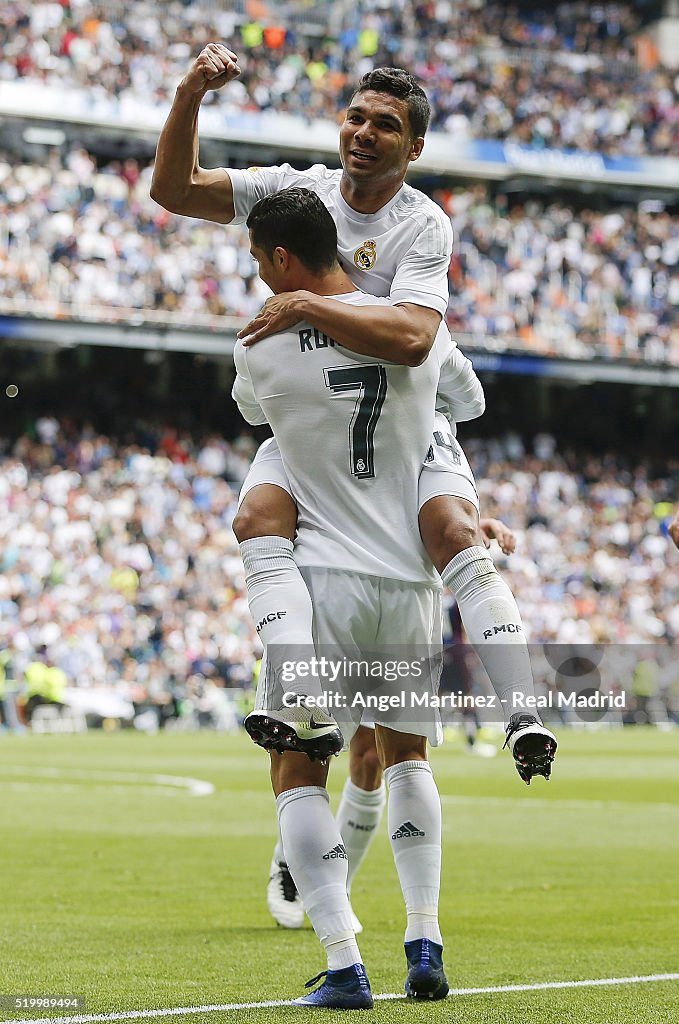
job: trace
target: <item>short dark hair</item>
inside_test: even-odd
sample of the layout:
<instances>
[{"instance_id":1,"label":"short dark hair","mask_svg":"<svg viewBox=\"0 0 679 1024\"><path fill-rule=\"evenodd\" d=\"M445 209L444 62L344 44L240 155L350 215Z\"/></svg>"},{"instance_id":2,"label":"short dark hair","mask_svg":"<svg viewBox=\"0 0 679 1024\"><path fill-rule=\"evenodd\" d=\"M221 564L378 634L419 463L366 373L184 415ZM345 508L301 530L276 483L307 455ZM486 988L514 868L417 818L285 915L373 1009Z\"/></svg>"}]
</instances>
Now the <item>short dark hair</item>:
<instances>
[{"instance_id":1,"label":"short dark hair","mask_svg":"<svg viewBox=\"0 0 679 1024\"><path fill-rule=\"evenodd\" d=\"M251 230L253 241L271 258L276 247L280 246L294 254L307 269L314 273L331 269L337 261L337 229L331 214L316 194L305 188L291 187L269 195L258 201L251 209L245 225Z\"/></svg>"},{"instance_id":2,"label":"short dark hair","mask_svg":"<svg viewBox=\"0 0 679 1024\"><path fill-rule=\"evenodd\" d=\"M414 138L425 136L431 116L431 108L426 94L413 75L405 69L390 67L376 68L365 74L360 80L356 89L356 94L369 90L386 93L406 102L409 113L410 125Z\"/></svg>"}]
</instances>

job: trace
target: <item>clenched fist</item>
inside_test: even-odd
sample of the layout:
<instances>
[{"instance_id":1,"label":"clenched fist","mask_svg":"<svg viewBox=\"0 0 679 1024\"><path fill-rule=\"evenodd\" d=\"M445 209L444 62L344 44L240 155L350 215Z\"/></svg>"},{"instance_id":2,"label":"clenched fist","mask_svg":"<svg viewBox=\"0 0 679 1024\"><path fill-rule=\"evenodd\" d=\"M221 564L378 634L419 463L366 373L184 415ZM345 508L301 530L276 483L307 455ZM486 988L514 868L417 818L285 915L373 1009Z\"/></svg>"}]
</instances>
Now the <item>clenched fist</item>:
<instances>
[{"instance_id":1,"label":"clenched fist","mask_svg":"<svg viewBox=\"0 0 679 1024\"><path fill-rule=\"evenodd\" d=\"M241 71L238 65L238 56L221 43L209 43L201 52L194 61L181 84L190 91L197 93L220 88L240 75Z\"/></svg>"}]
</instances>

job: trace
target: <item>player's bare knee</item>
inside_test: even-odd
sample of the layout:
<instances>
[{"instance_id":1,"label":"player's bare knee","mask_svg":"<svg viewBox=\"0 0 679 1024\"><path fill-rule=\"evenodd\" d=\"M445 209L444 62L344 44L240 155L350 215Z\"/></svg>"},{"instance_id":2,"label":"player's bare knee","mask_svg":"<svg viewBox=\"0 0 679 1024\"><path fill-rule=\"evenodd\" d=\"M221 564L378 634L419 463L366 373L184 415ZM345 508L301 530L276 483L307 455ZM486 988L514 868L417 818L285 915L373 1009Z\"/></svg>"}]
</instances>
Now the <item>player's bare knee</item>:
<instances>
[{"instance_id":1,"label":"player's bare knee","mask_svg":"<svg viewBox=\"0 0 679 1024\"><path fill-rule=\"evenodd\" d=\"M484 545L480 529L478 512L472 503L464 499L451 496L435 498L425 504L420 511L420 528L424 546L437 569L440 573L456 555L470 547Z\"/></svg>"},{"instance_id":2,"label":"player's bare knee","mask_svg":"<svg viewBox=\"0 0 679 1024\"><path fill-rule=\"evenodd\" d=\"M246 495L233 521L232 527L238 542L266 536L277 536L292 540L296 532L297 509L292 497L279 486L264 484L255 487Z\"/></svg>"},{"instance_id":3,"label":"player's bare knee","mask_svg":"<svg viewBox=\"0 0 679 1024\"><path fill-rule=\"evenodd\" d=\"M247 506L247 498L246 498L234 518L232 526L235 535L239 543L260 536L265 536L269 534L261 532L261 524L257 525L256 517Z\"/></svg>"},{"instance_id":4,"label":"player's bare knee","mask_svg":"<svg viewBox=\"0 0 679 1024\"><path fill-rule=\"evenodd\" d=\"M439 557L439 561L444 563L443 567L458 554L468 548L475 546L484 546L483 540L478 527L478 519L476 523L465 521L452 521L445 526L442 534Z\"/></svg>"}]
</instances>

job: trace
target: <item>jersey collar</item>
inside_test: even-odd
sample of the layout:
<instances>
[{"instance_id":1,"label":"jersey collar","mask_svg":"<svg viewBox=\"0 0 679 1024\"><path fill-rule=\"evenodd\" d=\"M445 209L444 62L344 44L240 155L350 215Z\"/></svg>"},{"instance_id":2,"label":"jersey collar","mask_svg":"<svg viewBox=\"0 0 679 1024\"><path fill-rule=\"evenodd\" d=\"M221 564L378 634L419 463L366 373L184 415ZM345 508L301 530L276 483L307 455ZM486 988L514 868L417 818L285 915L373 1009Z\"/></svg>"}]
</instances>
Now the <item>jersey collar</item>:
<instances>
[{"instance_id":1,"label":"jersey collar","mask_svg":"<svg viewBox=\"0 0 679 1024\"><path fill-rule=\"evenodd\" d=\"M391 200L378 210L373 213L364 214L353 209L346 201L342 195L339 182L337 188L338 205L344 214L349 218L358 222L373 222L380 219L393 208L403 195L405 187L405 182Z\"/></svg>"}]
</instances>

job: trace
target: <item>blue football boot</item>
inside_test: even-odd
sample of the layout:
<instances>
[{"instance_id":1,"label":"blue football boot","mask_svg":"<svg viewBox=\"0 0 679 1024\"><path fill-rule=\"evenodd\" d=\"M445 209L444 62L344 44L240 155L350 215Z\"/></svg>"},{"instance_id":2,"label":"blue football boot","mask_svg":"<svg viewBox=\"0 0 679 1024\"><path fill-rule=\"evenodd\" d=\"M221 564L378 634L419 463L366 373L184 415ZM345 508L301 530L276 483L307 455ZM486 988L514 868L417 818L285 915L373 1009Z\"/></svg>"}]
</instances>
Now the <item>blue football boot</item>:
<instances>
[{"instance_id":1,"label":"blue football boot","mask_svg":"<svg viewBox=\"0 0 679 1024\"><path fill-rule=\"evenodd\" d=\"M318 975L305 984L308 989L322 979L325 979L319 988L293 1001L293 1005L321 1008L344 1009L373 1009L373 999L365 968L361 962L339 970L329 970Z\"/></svg>"},{"instance_id":2,"label":"blue football boot","mask_svg":"<svg viewBox=\"0 0 679 1024\"><path fill-rule=\"evenodd\" d=\"M418 939L404 943L405 951L409 969L405 985L406 995L410 998L421 1000L439 1000L445 998L450 990L443 966L442 960L443 946L428 939Z\"/></svg>"}]
</instances>

